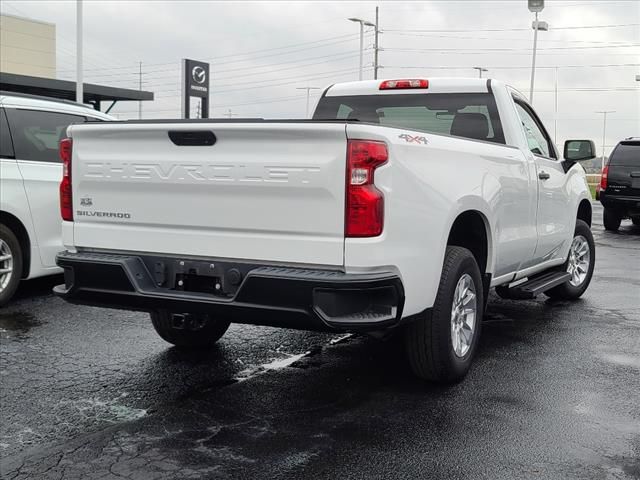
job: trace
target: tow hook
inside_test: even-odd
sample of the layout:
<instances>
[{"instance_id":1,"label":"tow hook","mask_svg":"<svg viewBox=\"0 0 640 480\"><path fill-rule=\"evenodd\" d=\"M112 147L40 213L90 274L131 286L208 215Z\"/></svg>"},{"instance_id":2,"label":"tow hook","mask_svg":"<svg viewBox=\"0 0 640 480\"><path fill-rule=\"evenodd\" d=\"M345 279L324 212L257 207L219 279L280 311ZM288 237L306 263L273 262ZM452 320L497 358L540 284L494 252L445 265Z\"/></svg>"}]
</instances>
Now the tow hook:
<instances>
[{"instance_id":1,"label":"tow hook","mask_svg":"<svg viewBox=\"0 0 640 480\"><path fill-rule=\"evenodd\" d=\"M172 328L177 329L185 329L187 319L187 315L183 314L172 314L171 320L172 324Z\"/></svg>"},{"instance_id":2,"label":"tow hook","mask_svg":"<svg viewBox=\"0 0 640 480\"><path fill-rule=\"evenodd\" d=\"M194 331L202 329L206 325L208 321L208 316L204 315L195 315L187 313L183 313L181 314L172 314L171 319L171 324L172 328L182 330L189 330Z\"/></svg>"}]
</instances>

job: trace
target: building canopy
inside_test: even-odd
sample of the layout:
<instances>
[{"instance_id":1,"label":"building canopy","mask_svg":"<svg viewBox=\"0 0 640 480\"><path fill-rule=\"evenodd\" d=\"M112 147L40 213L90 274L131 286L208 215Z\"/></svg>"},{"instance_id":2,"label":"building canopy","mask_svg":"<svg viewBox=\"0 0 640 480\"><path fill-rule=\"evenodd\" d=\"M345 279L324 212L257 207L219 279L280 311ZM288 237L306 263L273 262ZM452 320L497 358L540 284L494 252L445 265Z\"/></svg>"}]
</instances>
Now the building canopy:
<instances>
[{"instance_id":1,"label":"building canopy","mask_svg":"<svg viewBox=\"0 0 640 480\"><path fill-rule=\"evenodd\" d=\"M30 76L0 72L0 91L22 93L76 101L76 82L71 81ZM112 102L105 112L107 112L119 101L149 101L154 99L153 92L85 83L83 89L84 103L92 105L94 109L101 110L102 102Z\"/></svg>"}]
</instances>

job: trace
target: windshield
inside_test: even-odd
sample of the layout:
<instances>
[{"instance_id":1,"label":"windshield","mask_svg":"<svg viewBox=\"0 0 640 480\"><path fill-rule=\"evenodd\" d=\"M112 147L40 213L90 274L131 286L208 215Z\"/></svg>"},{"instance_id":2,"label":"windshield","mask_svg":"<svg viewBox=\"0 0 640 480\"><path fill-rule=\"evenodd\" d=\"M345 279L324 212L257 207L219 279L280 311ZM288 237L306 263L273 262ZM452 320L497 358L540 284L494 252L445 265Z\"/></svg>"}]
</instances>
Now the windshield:
<instances>
[{"instance_id":1,"label":"windshield","mask_svg":"<svg viewBox=\"0 0 640 480\"><path fill-rule=\"evenodd\" d=\"M640 141L634 141L630 142L622 142L617 146L611 155L609 164L615 166L623 166L636 167L640 168Z\"/></svg>"},{"instance_id":2,"label":"windshield","mask_svg":"<svg viewBox=\"0 0 640 480\"><path fill-rule=\"evenodd\" d=\"M494 98L490 93L444 93L440 94L400 94L386 95L326 96L321 99L312 118L320 120L350 120L421 131L438 134L450 135L504 144L504 136Z\"/></svg>"}]
</instances>

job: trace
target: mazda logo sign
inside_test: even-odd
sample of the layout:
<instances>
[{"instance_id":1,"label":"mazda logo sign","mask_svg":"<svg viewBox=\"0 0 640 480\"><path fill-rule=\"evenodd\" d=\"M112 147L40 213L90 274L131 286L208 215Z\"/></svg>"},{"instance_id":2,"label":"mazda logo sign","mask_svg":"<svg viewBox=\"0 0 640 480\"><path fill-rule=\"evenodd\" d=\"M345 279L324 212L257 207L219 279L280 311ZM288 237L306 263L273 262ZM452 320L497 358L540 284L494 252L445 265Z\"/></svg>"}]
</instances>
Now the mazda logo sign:
<instances>
[{"instance_id":1,"label":"mazda logo sign","mask_svg":"<svg viewBox=\"0 0 640 480\"><path fill-rule=\"evenodd\" d=\"M195 66L192 70L192 78L195 83L200 84L204 84L207 79L206 78L206 71L203 67L199 66Z\"/></svg>"}]
</instances>

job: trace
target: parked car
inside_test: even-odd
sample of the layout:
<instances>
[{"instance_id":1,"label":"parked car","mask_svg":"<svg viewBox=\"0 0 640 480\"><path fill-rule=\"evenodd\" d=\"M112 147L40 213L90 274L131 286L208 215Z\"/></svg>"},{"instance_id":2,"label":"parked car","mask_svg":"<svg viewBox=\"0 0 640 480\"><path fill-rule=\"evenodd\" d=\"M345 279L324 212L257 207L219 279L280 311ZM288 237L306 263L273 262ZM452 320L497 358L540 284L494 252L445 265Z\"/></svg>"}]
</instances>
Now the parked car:
<instances>
[{"instance_id":1,"label":"parked car","mask_svg":"<svg viewBox=\"0 0 640 480\"><path fill-rule=\"evenodd\" d=\"M523 95L499 81L481 79L389 79L336 84L324 91L312 120L266 120L228 121L198 120L136 121L73 125L60 145L66 173L60 189L65 251L56 260L65 271L65 283L53 291L70 302L147 311L159 336L180 348L210 348L234 322L331 331L402 332L413 372L426 380L453 382L465 376L477 348L489 288L496 287L509 298L532 298L540 294L571 300L580 297L590 284L596 256L591 229L591 199L584 170L577 162L595 157L593 141L569 141L562 161L540 119Z\"/></svg>"},{"instance_id":2,"label":"parked car","mask_svg":"<svg viewBox=\"0 0 640 480\"><path fill-rule=\"evenodd\" d=\"M61 272L55 263L55 255L63 249L59 212L59 184L62 177L62 165L58 153L58 141L65 136L66 128L73 123L110 120L110 116L72 102L30 95L0 92L0 306L6 304L12 297L21 279L28 279Z\"/></svg>"},{"instance_id":3,"label":"parked car","mask_svg":"<svg viewBox=\"0 0 640 480\"><path fill-rule=\"evenodd\" d=\"M640 137L630 137L618 143L612 152L602 174L599 199L604 207L603 223L606 230L615 231L619 229L622 219L630 218L635 226L640 226Z\"/></svg>"}]
</instances>

